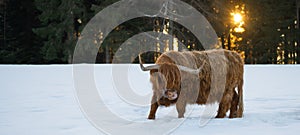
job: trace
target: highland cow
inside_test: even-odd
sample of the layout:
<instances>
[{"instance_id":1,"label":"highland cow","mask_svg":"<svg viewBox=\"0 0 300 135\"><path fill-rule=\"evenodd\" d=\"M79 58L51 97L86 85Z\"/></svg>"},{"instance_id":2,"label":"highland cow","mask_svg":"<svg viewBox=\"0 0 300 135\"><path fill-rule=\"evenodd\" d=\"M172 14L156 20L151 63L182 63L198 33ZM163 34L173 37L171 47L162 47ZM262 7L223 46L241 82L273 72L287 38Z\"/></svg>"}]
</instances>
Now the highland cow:
<instances>
[{"instance_id":1,"label":"highland cow","mask_svg":"<svg viewBox=\"0 0 300 135\"><path fill-rule=\"evenodd\" d=\"M226 113L230 110L229 118L243 117L243 80L244 64L240 55L233 51L218 49L219 50L197 51L186 51L182 52L174 51L165 52L159 57L154 65L145 67L142 63L141 56L140 54L139 57L140 66L143 71L150 71L150 81L152 84L153 94L151 103L151 107L148 119L155 119L155 114L159 106L165 106L167 107L176 103L176 107L178 114L178 118L184 118L185 109L187 104L198 104L202 105L215 103L215 102L219 103L218 112L216 118L222 118L226 117Z\"/></svg>"}]
</instances>

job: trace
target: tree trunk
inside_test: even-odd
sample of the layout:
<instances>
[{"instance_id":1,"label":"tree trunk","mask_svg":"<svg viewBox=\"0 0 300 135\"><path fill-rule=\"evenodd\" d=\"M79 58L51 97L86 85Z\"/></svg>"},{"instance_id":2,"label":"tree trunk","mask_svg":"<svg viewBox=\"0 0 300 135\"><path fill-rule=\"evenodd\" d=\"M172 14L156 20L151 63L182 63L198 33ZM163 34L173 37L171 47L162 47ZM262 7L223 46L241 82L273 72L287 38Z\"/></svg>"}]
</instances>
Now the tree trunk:
<instances>
[{"instance_id":1,"label":"tree trunk","mask_svg":"<svg viewBox=\"0 0 300 135\"><path fill-rule=\"evenodd\" d=\"M225 43L224 34L222 34L221 37L222 48L225 49L226 47L225 48Z\"/></svg>"},{"instance_id":2,"label":"tree trunk","mask_svg":"<svg viewBox=\"0 0 300 135\"><path fill-rule=\"evenodd\" d=\"M231 36L229 32L228 39L228 50L231 50Z\"/></svg>"}]
</instances>

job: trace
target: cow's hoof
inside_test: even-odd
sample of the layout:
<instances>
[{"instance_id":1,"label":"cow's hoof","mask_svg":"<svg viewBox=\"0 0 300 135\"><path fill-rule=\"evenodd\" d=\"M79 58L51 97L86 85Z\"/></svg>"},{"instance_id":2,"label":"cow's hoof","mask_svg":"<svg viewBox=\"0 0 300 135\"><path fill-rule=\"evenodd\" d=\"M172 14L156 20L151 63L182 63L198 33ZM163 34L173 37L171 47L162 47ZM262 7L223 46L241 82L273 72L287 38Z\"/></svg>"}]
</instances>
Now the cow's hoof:
<instances>
[{"instance_id":1,"label":"cow's hoof","mask_svg":"<svg viewBox=\"0 0 300 135\"><path fill-rule=\"evenodd\" d=\"M235 112L234 114L230 114L229 117L230 118L237 118L237 114Z\"/></svg>"},{"instance_id":2,"label":"cow's hoof","mask_svg":"<svg viewBox=\"0 0 300 135\"><path fill-rule=\"evenodd\" d=\"M242 118L243 117L243 113L238 112L237 114L237 118Z\"/></svg>"},{"instance_id":3,"label":"cow's hoof","mask_svg":"<svg viewBox=\"0 0 300 135\"><path fill-rule=\"evenodd\" d=\"M214 118L224 118L225 116L218 115Z\"/></svg>"},{"instance_id":4,"label":"cow's hoof","mask_svg":"<svg viewBox=\"0 0 300 135\"><path fill-rule=\"evenodd\" d=\"M178 115L178 118L184 118L184 115Z\"/></svg>"},{"instance_id":5,"label":"cow's hoof","mask_svg":"<svg viewBox=\"0 0 300 135\"><path fill-rule=\"evenodd\" d=\"M237 117L235 118L242 118L244 116L241 114L237 114Z\"/></svg>"},{"instance_id":6,"label":"cow's hoof","mask_svg":"<svg viewBox=\"0 0 300 135\"><path fill-rule=\"evenodd\" d=\"M152 116L150 116L149 114L148 119L150 120L154 120L155 118L155 116L150 115Z\"/></svg>"}]
</instances>

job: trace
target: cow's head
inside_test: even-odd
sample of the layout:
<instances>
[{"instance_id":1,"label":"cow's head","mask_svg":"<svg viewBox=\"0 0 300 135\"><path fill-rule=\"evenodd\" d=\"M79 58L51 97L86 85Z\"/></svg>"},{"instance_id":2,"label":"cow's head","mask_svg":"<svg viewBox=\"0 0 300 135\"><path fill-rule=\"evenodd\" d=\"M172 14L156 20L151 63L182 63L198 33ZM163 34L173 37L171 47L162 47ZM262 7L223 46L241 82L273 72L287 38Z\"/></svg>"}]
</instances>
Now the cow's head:
<instances>
[{"instance_id":1,"label":"cow's head","mask_svg":"<svg viewBox=\"0 0 300 135\"><path fill-rule=\"evenodd\" d=\"M181 65L177 65L173 63L168 62L161 64L157 64L145 67L142 63L140 54L139 56L139 60L140 66L143 71L150 71L150 80L152 84L152 87L157 98L157 101L161 101L162 102L166 100L173 101L177 99L180 93L181 83L181 71L196 75L199 75L200 71L202 67L196 70L197 69L192 69Z\"/></svg>"},{"instance_id":2,"label":"cow's head","mask_svg":"<svg viewBox=\"0 0 300 135\"><path fill-rule=\"evenodd\" d=\"M157 69L150 69L150 82L151 80L153 90L154 90L157 97L157 98L161 100L165 98L169 100L173 100L177 99L180 89L180 83L181 79L180 72L176 65L175 64L165 63L164 64L160 64Z\"/></svg>"}]
</instances>

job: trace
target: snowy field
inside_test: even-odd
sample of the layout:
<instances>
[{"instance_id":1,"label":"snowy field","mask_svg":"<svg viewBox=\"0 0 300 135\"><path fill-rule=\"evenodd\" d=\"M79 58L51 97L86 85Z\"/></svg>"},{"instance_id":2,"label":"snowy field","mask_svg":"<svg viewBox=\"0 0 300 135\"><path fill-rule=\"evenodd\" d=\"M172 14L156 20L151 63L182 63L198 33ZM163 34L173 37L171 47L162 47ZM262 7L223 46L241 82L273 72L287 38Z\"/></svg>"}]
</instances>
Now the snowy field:
<instances>
[{"instance_id":1,"label":"snowy field","mask_svg":"<svg viewBox=\"0 0 300 135\"><path fill-rule=\"evenodd\" d=\"M73 78L73 65L24 66L2 65L0 67L0 135L91 135L104 134L97 129L87 118L81 110L75 89ZM203 126L199 126L200 116L205 106L190 105L188 109L194 108L190 115L187 115L182 124L173 128L171 134L180 135L184 134L225 135L255 135L259 134L286 135L295 135L300 133L300 66L288 65L245 65L245 72L244 96L245 104L245 108L244 117L240 119L211 119L208 123ZM131 120L131 124L121 122L107 117L102 122L113 125L115 123L121 124L121 127L116 127L113 133L120 134L128 134L123 129L138 121L155 124L162 127L178 120L176 111L167 116L168 112L174 111L174 107L168 108L160 108L157 113L157 120L153 121L146 120L149 110L149 106L145 105L129 105L121 97L109 92L119 88L120 78L114 78L111 76L118 76L120 71L113 70L111 65L95 65L95 76L94 80L106 106L109 106L113 113L124 119ZM128 67L127 74L128 79L122 80L129 84L132 90L138 95L146 97L143 102L150 103L151 93L151 87L148 73L140 71L138 65L114 65L114 67ZM135 130L148 134L155 133L152 129L140 127ZM107 115L99 113L94 115L106 116Z\"/></svg>"}]
</instances>

